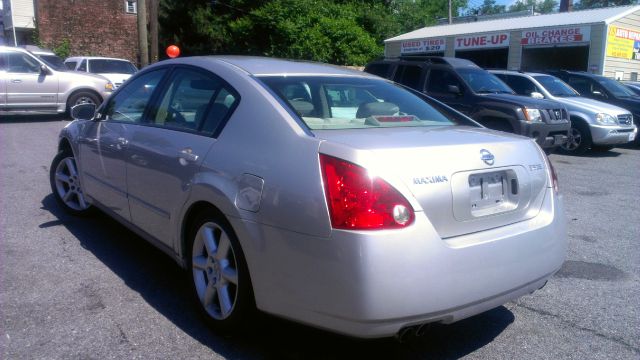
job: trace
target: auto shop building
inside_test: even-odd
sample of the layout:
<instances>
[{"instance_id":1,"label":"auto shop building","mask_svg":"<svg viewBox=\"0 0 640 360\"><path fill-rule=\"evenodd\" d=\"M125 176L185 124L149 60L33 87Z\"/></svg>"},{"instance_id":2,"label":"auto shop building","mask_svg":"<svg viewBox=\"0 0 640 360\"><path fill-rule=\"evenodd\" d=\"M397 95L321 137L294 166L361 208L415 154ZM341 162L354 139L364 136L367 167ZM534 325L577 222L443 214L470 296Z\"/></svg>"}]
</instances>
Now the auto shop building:
<instances>
[{"instance_id":1,"label":"auto shop building","mask_svg":"<svg viewBox=\"0 0 640 360\"><path fill-rule=\"evenodd\" d=\"M624 6L599 9L473 22L431 26L385 40L385 58L396 58L400 56L431 55L456 57L469 59L486 68L498 68L530 71L556 69L587 71L613 78L625 80L640 80L640 6Z\"/></svg>"}]
</instances>

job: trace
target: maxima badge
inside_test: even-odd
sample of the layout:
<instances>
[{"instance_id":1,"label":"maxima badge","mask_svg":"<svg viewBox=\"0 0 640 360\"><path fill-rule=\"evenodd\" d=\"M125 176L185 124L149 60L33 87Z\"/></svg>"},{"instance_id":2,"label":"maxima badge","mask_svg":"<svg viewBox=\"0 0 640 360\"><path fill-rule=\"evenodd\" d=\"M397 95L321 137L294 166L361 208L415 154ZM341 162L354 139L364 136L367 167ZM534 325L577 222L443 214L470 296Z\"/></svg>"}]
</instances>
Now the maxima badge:
<instances>
[{"instance_id":1,"label":"maxima badge","mask_svg":"<svg viewBox=\"0 0 640 360\"><path fill-rule=\"evenodd\" d=\"M483 160L486 164L490 166L494 164L494 156L492 153L485 149L481 149L480 152L481 156L481 160Z\"/></svg>"}]
</instances>

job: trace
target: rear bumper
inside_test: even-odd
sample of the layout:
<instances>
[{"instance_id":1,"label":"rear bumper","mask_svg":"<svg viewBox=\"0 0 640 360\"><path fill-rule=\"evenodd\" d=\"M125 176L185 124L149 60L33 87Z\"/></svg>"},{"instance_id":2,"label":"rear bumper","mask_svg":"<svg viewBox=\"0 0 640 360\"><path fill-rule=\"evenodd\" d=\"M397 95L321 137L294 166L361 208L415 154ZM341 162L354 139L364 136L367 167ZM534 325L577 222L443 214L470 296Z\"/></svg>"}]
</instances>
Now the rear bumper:
<instances>
[{"instance_id":1,"label":"rear bumper","mask_svg":"<svg viewBox=\"0 0 640 360\"><path fill-rule=\"evenodd\" d=\"M637 135L637 130L636 126L602 126L591 124L589 124L593 143L600 145L608 145L623 144L634 140Z\"/></svg>"},{"instance_id":2,"label":"rear bumper","mask_svg":"<svg viewBox=\"0 0 640 360\"><path fill-rule=\"evenodd\" d=\"M258 308L267 312L317 327L352 336L367 338L393 336L403 327L432 322L451 323L485 311L540 288L561 266L565 258L567 240L565 220L561 198L551 196L548 189L540 213L532 219L502 227L442 240L424 214L417 212L415 224L404 230L375 232L333 231L331 238L317 238L273 228L263 228L260 234L254 231L239 234L241 239L245 236L264 236L264 239L253 239L243 246L247 255ZM246 228L247 223L235 219L234 227Z\"/></svg>"}]
</instances>

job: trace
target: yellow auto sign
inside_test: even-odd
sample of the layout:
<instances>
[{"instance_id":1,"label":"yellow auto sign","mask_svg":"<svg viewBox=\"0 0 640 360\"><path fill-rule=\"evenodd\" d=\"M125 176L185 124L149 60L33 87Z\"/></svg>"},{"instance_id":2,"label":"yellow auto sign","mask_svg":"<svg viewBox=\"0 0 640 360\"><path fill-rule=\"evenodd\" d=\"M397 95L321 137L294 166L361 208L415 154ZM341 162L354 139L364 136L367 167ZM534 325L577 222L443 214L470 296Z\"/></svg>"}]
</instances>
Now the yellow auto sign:
<instances>
[{"instance_id":1,"label":"yellow auto sign","mask_svg":"<svg viewBox=\"0 0 640 360\"><path fill-rule=\"evenodd\" d=\"M607 46L606 55L608 56L620 58L640 60L640 55L638 51L640 50L640 32L613 26L610 26L607 36Z\"/></svg>"}]
</instances>

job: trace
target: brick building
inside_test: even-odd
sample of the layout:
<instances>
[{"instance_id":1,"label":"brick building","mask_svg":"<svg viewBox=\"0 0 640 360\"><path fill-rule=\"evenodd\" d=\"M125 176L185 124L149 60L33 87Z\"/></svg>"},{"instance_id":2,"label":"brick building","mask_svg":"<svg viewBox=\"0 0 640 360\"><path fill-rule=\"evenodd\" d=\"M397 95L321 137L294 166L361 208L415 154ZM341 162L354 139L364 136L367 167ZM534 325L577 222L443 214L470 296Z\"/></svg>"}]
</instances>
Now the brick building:
<instances>
[{"instance_id":1,"label":"brick building","mask_svg":"<svg viewBox=\"0 0 640 360\"><path fill-rule=\"evenodd\" d=\"M125 0L34 0L37 27L41 43L50 49L68 43L70 50L70 56L101 56L123 58L139 64L137 17L137 1Z\"/></svg>"}]
</instances>

